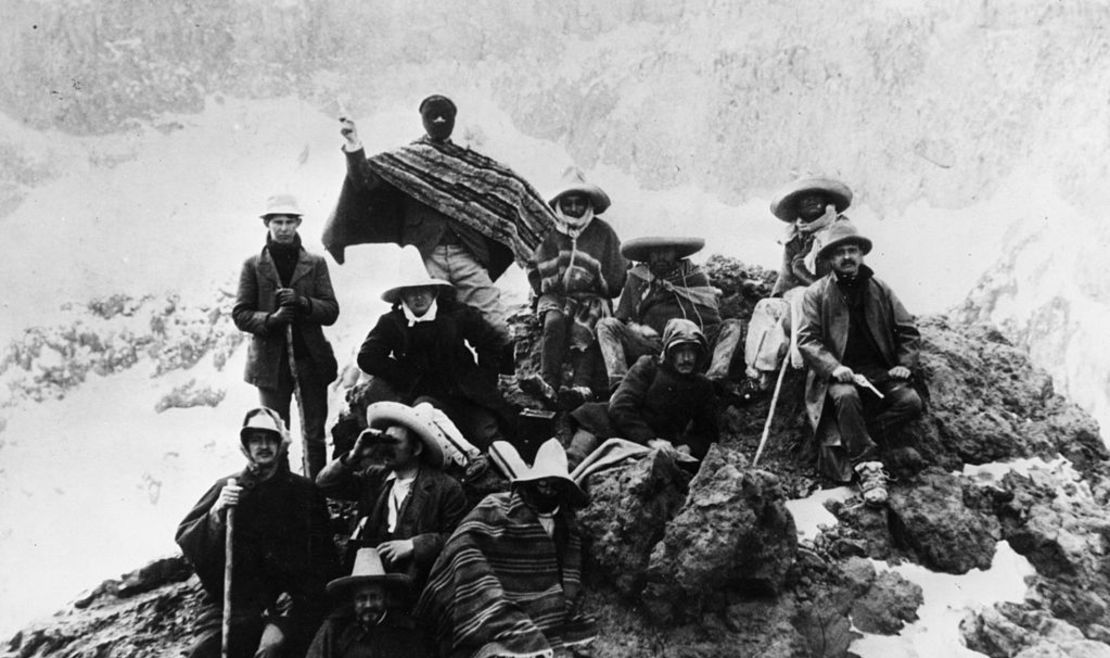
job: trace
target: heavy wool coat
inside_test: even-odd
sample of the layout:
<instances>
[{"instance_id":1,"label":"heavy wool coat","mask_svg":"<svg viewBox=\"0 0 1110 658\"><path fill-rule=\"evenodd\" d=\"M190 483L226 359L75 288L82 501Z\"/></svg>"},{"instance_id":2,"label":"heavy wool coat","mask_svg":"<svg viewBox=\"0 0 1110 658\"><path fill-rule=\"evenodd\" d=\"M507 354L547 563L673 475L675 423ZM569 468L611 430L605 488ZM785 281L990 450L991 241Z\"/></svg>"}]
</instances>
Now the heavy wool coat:
<instances>
[{"instance_id":1,"label":"heavy wool coat","mask_svg":"<svg viewBox=\"0 0 1110 658\"><path fill-rule=\"evenodd\" d=\"M390 571L400 571L409 575L418 589L423 584L446 540L467 512L467 501L461 485L452 477L440 471L424 466L419 469L411 490L400 508L394 533L388 531L388 507L393 481L385 479L389 472L380 468L357 471L345 468L332 477L321 476L318 480L319 487L328 497L358 501L359 516L366 519L358 540L360 546L376 547L380 543L393 539L410 539L413 543L413 555L409 563Z\"/></svg>"},{"instance_id":2,"label":"heavy wool coat","mask_svg":"<svg viewBox=\"0 0 1110 658\"><path fill-rule=\"evenodd\" d=\"M364 341L357 356L357 364L367 374L382 378L408 403L423 395L461 398L504 415L506 406L497 387L499 369L505 338L473 308L440 295L435 321L417 323L410 327L400 306L381 316ZM415 332L432 332L433 349L428 351L413 348ZM469 342L477 354L477 362L465 343Z\"/></svg>"},{"instance_id":3,"label":"heavy wool coat","mask_svg":"<svg viewBox=\"0 0 1110 658\"><path fill-rule=\"evenodd\" d=\"M305 658L436 658L436 648L431 636L411 618L392 610L386 613L385 618L368 630L361 628L354 616L353 610L348 607L329 617L320 628Z\"/></svg>"},{"instance_id":4,"label":"heavy wool coat","mask_svg":"<svg viewBox=\"0 0 1110 658\"><path fill-rule=\"evenodd\" d=\"M820 424L831 374L841 363L847 344L850 320L848 306L836 282L836 275L833 271L805 289L803 301L803 321L798 334L799 349L809 368L806 386L806 406L808 419L815 432ZM886 367L904 366L912 371L917 367L920 348L920 334L913 319L888 284L873 276L871 269L862 265L859 276L867 277L867 287L864 297L865 320Z\"/></svg>"},{"instance_id":5,"label":"heavy wool coat","mask_svg":"<svg viewBox=\"0 0 1110 658\"><path fill-rule=\"evenodd\" d=\"M282 468L269 479L260 480L248 469L234 476L244 489L236 508L233 544L234 584L232 591L232 609L236 617L256 617L268 611L268 620L281 628L287 635L296 636L306 644L326 610L325 583L339 573L324 499L307 479ZM208 514L230 477L215 482L179 524L174 538L194 568L211 605L222 608L225 552L225 526ZM291 604L278 614L276 603L283 592L290 596Z\"/></svg>"},{"instance_id":6,"label":"heavy wool coat","mask_svg":"<svg viewBox=\"0 0 1110 658\"><path fill-rule=\"evenodd\" d=\"M277 388L280 363L288 357L285 343L286 330L284 325L267 326L267 315L277 310L276 291L283 286L268 248L264 247L260 253L252 255L244 263L241 271L235 306L232 310L232 318L237 328L251 334L244 379L250 384L264 388ZM332 286L326 262L323 257L309 253L302 248L289 285L298 295L308 298L311 308L307 315L298 315L294 329L300 333L309 352L308 356L319 370L326 383L336 379L338 367L331 345L324 336L322 326L334 325L339 313L339 308Z\"/></svg>"}]
</instances>

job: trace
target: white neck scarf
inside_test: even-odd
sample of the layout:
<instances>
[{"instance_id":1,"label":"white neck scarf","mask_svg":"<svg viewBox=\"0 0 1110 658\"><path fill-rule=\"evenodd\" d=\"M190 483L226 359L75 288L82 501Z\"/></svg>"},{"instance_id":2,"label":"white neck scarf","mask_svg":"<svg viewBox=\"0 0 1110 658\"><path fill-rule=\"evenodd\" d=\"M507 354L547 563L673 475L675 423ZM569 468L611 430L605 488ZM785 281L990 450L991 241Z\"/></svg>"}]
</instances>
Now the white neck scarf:
<instances>
[{"instance_id":1,"label":"white neck scarf","mask_svg":"<svg viewBox=\"0 0 1110 658\"><path fill-rule=\"evenodd\" d=\"M587 227L594 217L594 212L592 204L588 205L585 211L581 217L571 217L564 214L557 202L554 212L556 219L555 228L560 232L572 238L576 238Z\"/></svg>"},{"instance_id":2,"label":"white neck scarf","mask_svg":"<svg viewBox=\"0 0 1110 658\"><path fill-rule=\"evenodd\" d=\"M401 307L405 317L408 322L408 326L411 327L415 324L421 322L430 322L436 320L437 306L437 300L434 300L423 316L415 316L406 304L402 302Z\"/></svg>"}]
</instances>

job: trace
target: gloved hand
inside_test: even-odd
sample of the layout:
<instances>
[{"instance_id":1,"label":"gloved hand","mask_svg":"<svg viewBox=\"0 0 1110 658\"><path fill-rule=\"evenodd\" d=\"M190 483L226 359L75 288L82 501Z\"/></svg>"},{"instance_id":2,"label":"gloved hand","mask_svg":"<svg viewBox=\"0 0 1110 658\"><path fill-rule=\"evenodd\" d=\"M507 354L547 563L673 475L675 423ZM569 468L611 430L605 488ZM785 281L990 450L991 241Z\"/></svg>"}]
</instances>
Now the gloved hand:
<instances>
[{"instance_id":1,"label":"gloved hand","mask_svg":"<svg viewBox=\"0 0 1110 658\"><path fill-rule=\"evenodd\" d=\"M275 293L276 303L280 306L288 306L297 304L297 295L295 290L291 288L278 288Z\"/></svg>"},{"instance_id":2,"label":"gloved hand","mask_svg":"<svg viewBox=\"0 0 1110 658\"><path fill-rule=\"evenodd\" d=\"M377 547L382 558L393 564L406 560L411 556L414 550L414 545L412 540L393 540L384 542Z\"/></svg>"},{"instance_id":3,"label":"gloved hand","mask_svg":"<svg viewBox=\"0 0 1110 658\"><path fill-rule=\"evenodd\" d=\"M345 139L344 150L351 152L356 151L362 148L362 144L360 139L354 122L350 119L346 117L339 117L339 121L341 126L340 132L341 136Z\"/></svg>"},{"instance_id":4,"label":"gloved hand","mask_svg":"<svg viewBox=\"0 0 1110 658\"><path fill-rule=\"evenodd\" d=\"M267 319L267 324L282 326L289 324L294 321L296 314L295 306L281 306L278 310L270 314Z\"/></svg>"},{"instance_id":5,"label":"gloved hand","mask_svg":"<svg viewBox=\"0 0 1110 658\"><path fill-rule=\"evenodd\" d=\"M848 366L840 365L831 373L831 378L841 383L850 383L854 381L855 377L855 373Z\"/></svg>"}]
</instances>

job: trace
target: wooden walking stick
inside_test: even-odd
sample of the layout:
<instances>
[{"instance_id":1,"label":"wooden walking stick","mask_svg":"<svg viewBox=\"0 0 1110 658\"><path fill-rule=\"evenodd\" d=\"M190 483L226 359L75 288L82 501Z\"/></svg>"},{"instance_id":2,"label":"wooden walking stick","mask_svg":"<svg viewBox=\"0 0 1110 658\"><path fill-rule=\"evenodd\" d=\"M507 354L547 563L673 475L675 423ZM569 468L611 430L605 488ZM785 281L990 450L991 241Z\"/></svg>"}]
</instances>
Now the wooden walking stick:
<instances>
[{"instance_id":1,"label":"wooden walking stick","mask_svg":"<svg viewBox=\"0 0 1110 658\"><path fill-rule=\"evenodd\" d=\"M785 373L789 355L784 355L777 379L768 414L763 431L760 443L751 465L753 468L757 465L769 436L770 429Z\"/></svg>"},{"instance_id":2,"label":"wooden walking stick","mask_svg":"<svg viewBox=\"0 0 1110 658\"><path fill-rule=\"evenodd\" d=\"M225 543L225 558L222 617L221 624L221 658L228 658L228 645L232 605L233 550L234 517L235 507L227 507L226 514ZM228 480L228 485L235 486L237 481L233 478Z\"/></svg>"},{"instance_id":3,"label":"wooden walking stick","mask_svg":"<svg viewBox=\"0 0 1110 658\"><path fill-rule=\"evenodd\" d=\"M299 425L302 441L302 474L311 479L315 476L310 472L309 459L309 449L306 431L303 397L299 381L293 345L293 331L292 322L286 326L286 350L293 386L294 396L298 410Z\"/></svg>"}]
</instances>

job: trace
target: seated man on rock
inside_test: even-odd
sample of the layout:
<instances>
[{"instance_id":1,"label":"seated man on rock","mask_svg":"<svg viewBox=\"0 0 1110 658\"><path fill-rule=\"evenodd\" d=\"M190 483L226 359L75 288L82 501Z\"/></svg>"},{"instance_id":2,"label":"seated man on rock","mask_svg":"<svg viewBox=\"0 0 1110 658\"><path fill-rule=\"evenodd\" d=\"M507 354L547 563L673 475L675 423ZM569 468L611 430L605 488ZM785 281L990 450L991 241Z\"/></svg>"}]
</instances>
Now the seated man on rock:
<instances>
[{"instance_id":1,"label":"seated man on rock","mask_svg":"<svg viewBox=\"0 0 1110 658\"><path fill-rule=\"evenodd\" d=\"M612 301L620 292L625 282L627 263L620 252L620 242L611 226L599 217L610 205L609 197L601 188L586 181L581 171L572 167L565 173L561 188L549 203L555 209L556 223L538 247L528 268L529 281L537 297L536 312L543 325L541 360L541 373L531 375L521 381L521 389L549 403L559 400L565 408L573 408L593 398L592 385L594 370L600 363L595 327L600 319L612 316ZM564 363L569 350L573 385L561 388Z\"/></svg>"},{"instance_id":2,"label":"seated man on rock","mask_svg":"<svg viewBox=\"0 0 1110 658\"><path fill-rule=\"evenodd\" d=\"M508 340L475 309L455 301L451 284L428 276L418 251L412 245L402 249L400 268L401 283L382 292L381 298L394 306L392 310L381 316L362 344L357 357L358 367L373 378L368 398L372 401L389 400L413 405L425 401L442 410L473 444L484 450L494 441L503 438L503 427L509 427L512 412L498 390L499 367Z\"/></svg>"},{"instance_id":3,"label":"seated man on rock","mask_svg":"<svg viewBox=\"0 0 1110 658\"><path fill-rule=\"evenodd\" d=\"M399 403L383 401L367 407L368 429L362 432L352 450L329 464L317 477L317 486L330 497L358 501L359 522L351 538L351 546L376 548L390 572L406 574L418 592L445 542L467 511L466 498L459 482L442 472L444 457L438 429L428 414L433 411L429 405L420 405L420 411ZM376 459L377 463L361 470L365 458Z\"/></svg>"},{"instance_id":4,"label":"seated man on rock","mask_svg":"<svg viewBox=\"0 0 1110 658\"><path fill-rule=\"evenodd\" d=\"M225 547L229 511L235 510L231 536L234 569L230 596L228 656L302 656L326 611L325 584L338 569L324 500L310 481L289 471L285 456L289 441L282 418L276 411L263 407L247 412L240 433L240 447L249 462L245 471L219 480L207 491L177 527L176 541L200 578L206 596L198 620L198 638L188 654L193 658L220 657L225 575Z\"/></svg>"},{"instance_id":5,"label":"seated man on rock","mask_svg":"<svg viewBox=\"0 0 1110 658\"><path fill-rule=\"evenodd\" d=\"M700 459L707 453L710 444L719 440L718 406L713 384L700 371L708 353L704 335L692 321L672 318L664 328L662 356L643 356L634 364L608 403L592 403L584 405L571 414L579 426L567 450L572 469L598 446L599 438L622 437L653 448L674 449L679 446L687 446L692 456Z\"/></svg>"},{"instance_id":6,"label":"seated man on rock","mask_svg":"<svg viewBox=\"0 0 1110 658\"><path fill-rule=\"evenodd\" d=\"M305 658L436 658L436 648L430 636L410 617L399 610L397 602L406 600L411 594L412 582L406 575L385 572L378 551L373 548L360 548L356 556L351 575L339 578L328 583L327 592L342 602L334 613L327 618L317 633Z\"/></svg>"},{"instance_id":7,"label":"seated man on rock","mask_svg":"<svg viewBox=\"0 0 1110 658\"><path fill-rule=\"evenodd\" d=\"M697 238L670 238L648 237L630 240L622 245L621 252L625 257L640 262L630 269L614 318L602 318L597 325L598 341L609 380L610 390L615 390L628 372L629 363L645 355L658 355L662 347L660 336L668 320L679 318L691 321L704 333L712 347L707 377L722 386L728 376L732 359L743 333L743 322L735 319L722 320L719 313L718 290L711 286L707 276L687 258L704 247L704 240Z\"/></svg>"},{"instance_id":8,"label":"seated man on rock","mask_svg":"<svg viewBox=\"0 0 1110 658\"><path fill-rule=\"evenodd\" d=\"M819 444L819 468L824 475L841 482L851 481L853 469L858 477L864 501L870 505L882 506L887 501L886 474L880 458L880 447L889 449L892 432L921 413L922 400L911 385L912 370L918 366L920 334L913 320L891 288L862 263L873 244L849 222L835 223L818 257L829 259L832 271L804 291L804 316L798 338L800 351L810 369L806 386L807 415Z\"/></svg>"},{"instance_id":9,"label":"seated man on rock","mask_svg":"<svg viewBox=\"0 0 1110 658\"><path fill-rule=\"evenodd\" d=\"M802 294L805 288L829 272L828 260L817 257L826 240L829 231L835 223L849 220L842 212L850 206L853 196L851 189L839 181L827 178L803 178L793 182L777 194L770 206L771 212L780 220L789 224L784 245L782 266L769 298L760 301L753 310L745 345L746 375L753 384L748 390L752 393L768 389L788 348L793 368L802 368L803 362L797 347L797 333L802 317Z\"/></svg>"},{"instance_id":10,"label":"seated man on rock","mask_svg":"<svg viewBox=\"0 0 1110 658\"><path fill-rule=\"evenodd\" d=\"M538 448L533 466L513 480L510 492L490 494L462 521L447 543L415 610L419 618L434 626L441 656L456 658L475 656L539 656L564 655L592 641L595 636L594 621L580 611L582 551L574 510L588 503L588 496L568 474L566 456L557 439L550 439Z\"/></svg>"}]
</instances>

